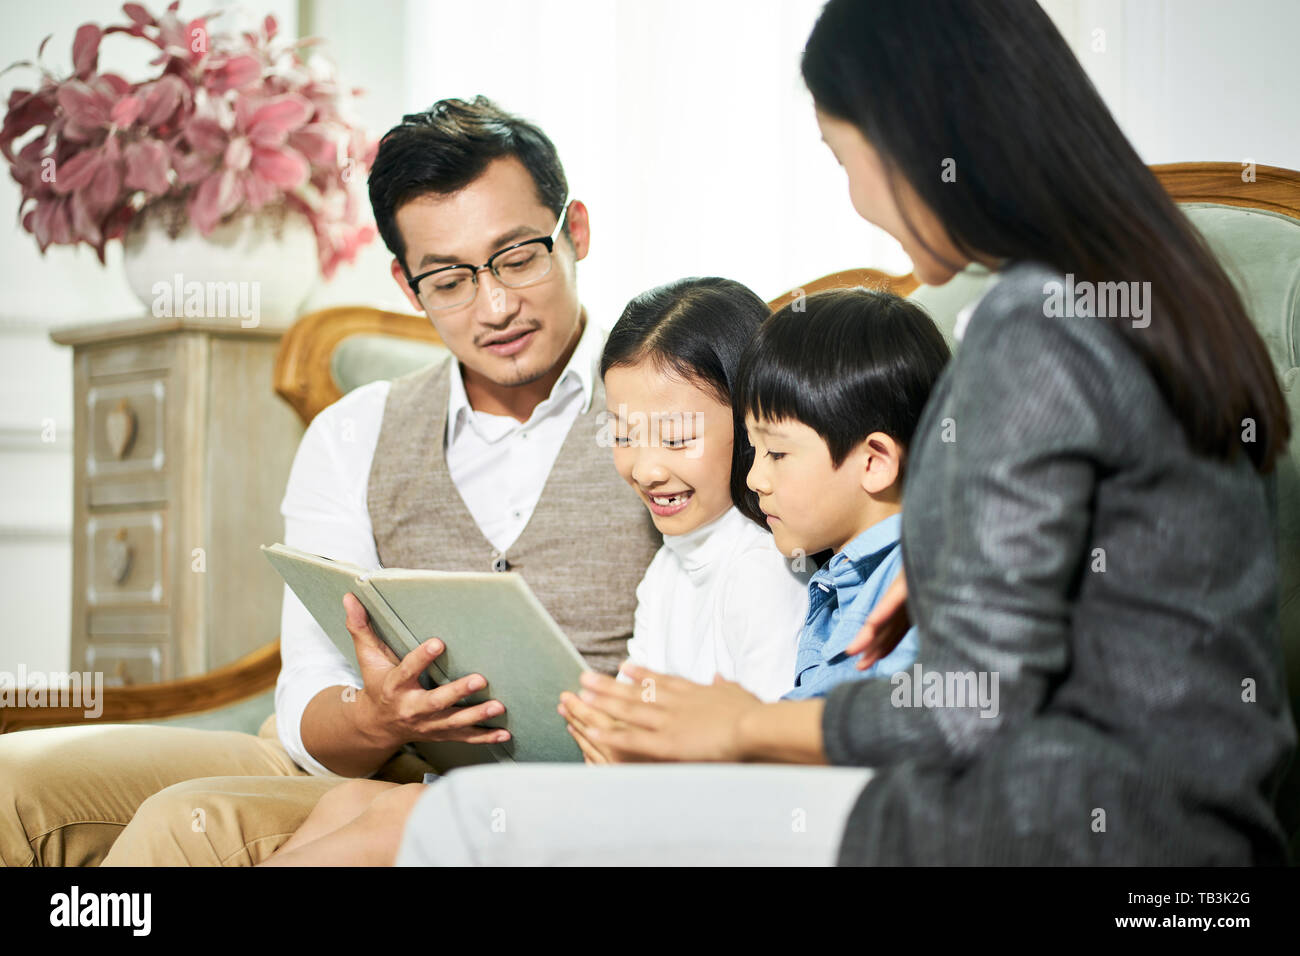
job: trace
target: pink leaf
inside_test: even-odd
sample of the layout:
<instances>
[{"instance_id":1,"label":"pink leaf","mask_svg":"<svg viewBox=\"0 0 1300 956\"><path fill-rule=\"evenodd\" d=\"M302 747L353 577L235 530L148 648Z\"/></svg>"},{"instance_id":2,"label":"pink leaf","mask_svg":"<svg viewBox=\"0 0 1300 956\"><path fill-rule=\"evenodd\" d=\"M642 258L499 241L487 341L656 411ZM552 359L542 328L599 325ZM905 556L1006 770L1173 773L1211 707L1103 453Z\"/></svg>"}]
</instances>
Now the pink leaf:
<instances>
[{"instance_id":1,"label":"pink leaf","mask_svg":"<svg viewBox=\"0 0 1300 956\"><path fill-rule=\"evenodd\" d=\"M227 133L216 120L196 116L186 127L185 138L197 151L207 154L218 154L223 152L229 137Z\"/></svg>"},{"instance_id":2,"label":"pink leaf","mask_svg":"<svg viewBox=\"0 0 1300 956\"><path fill-rule=\"evenodd\" d=\"M131 84L119 75L111 73L104 73L90 81L92 87L111 98L127 95L133 90Z\"/></svg>"},{"instance_id":3,"label":"pink leaf","mask_svg":"<svg viewBox=\"0 0 1300 956\"><path fill-rule=\"evenodd\" d=\"M214 230L224 216L236 208L242 198L236 173L228 170L223 170L210 176L201 183L195 193L190 205L191 218L202 235L208 235Z\"/></svg>"},{"instance_id":4,"label":"pink leaf","mask_svg":"<svg viewBox=\"0 0 1300 956\"><path fill-rule=\"evenodd\" d=\"M66 200L52 202L53 209L50 218L50 225L49 240L51 244L67 245L73 242Z\"/></svg>"},{"instance_id":5,"label":"pink leaf","mask_svg":"<svg viewBox=\"0 0 1300 956\"><path fill-rule=\"evenodd\" d=\"M123 7L124 13L136 24L141 26L154 25L156 21L141 4L135 3L126 3Z\"/></svg>"},{"instance_id":6,"label":"pink leaf","mask_svg":"<svg viewBox=\"0 0 1300 956\"><path fill-rule=\"evenodd\" d=\"M156 127L166 122L181 104L184 91L184 82L174 75L168 74L149 85L144 95L140 118L141 123L150 128Z\"/></svg>"},{"instance_id":7,"label":"pink leaf","mask_svg":"<svg viewBox=\"0 0 1300 956\"><path fill-rule=\"evenodd\" d=\"M217 70L209 73L211 79L206 86L215 93L222 93L245 86L260 78L262 74L262 65L256 57L249 55L231 57Z\"/></svg>"},{"instance_id":8,"label":"pink leaf","mask_svg":"<svg viewBox=\"0 0 1300 956\"><path fill-rule=\"evenodd\" d=\"M57 194L62 195L81 190L90 184L107 161L101 149L86 149L55 167L52 188Z\"/></svg>"},{"instance_id":9,"label":"pink leaf","mask_svg":"<svg viewBox=\"0 0 1300 956\"><path fill-rule=\"evenodd\" d=\"M198 17L184 27L183 36L183 45L185 57L192 63L196 63L206 57L210 51L211 38L206 17Z\"/></svg>"},{"instance_id":10,"label":"pink leaf","mask_svg":"<svg viewBox=\"0 0 1300 956\"><path fill-rule=\"evenodd\" d=\"M36 237L40 251L44 253L50 243L51 221L54 205L53 200L39 203L23 217L23 226Z\"/></svg>"},{"instance_id":11,"label":"pink leaf","mask_svg":"<svg viewBox=\"0 0 1300 956\"><path fill-rule=\"evenodd\" d=\"M273 39L276 35L278 31L278 25L275 17L268 14L264 20L263 28L268 40Z\"/></svg>"},{"instance_id":12,"label":"pink leaf","mask_svg":"<svg viewBox=\"0 0 1300 956\"><path fill-rule=\"evenodd\" d=\"M337 158L337 142L328 128L320 124L311 124L292 133L288 141L291 146L304 154L312 163L326 165L333 163Z\"/></svg>"},{"instance_id":13,"label":"pink leaf","mask_svg":"<svg viewBox=\"0 0 1300 956\"><path fill-rule=\"evenodd\" d=\"M105 211L117 202L122 186L122 177L120 164L111 157L97 169L89 186L85 192L86 202L93 209Z\"/></svg>"},{"instance_id":14,"label":"pink leaf","mask_svg":"<svg viewBox=\"0 0 1300 956\"><path fill-rule=\"evenodd\" d=\"M230 141L223 158L223 163L226 168L241 171L248 168L252 154L250 145L246 138L240 137Z\"/></svg>"},{"instance_id":15,"label":"pink leaf","mask_svg":"<svg viewBox=\"0 0 1300 956\"><path fill-rule=\"evenodd\" d=\"M146 140L128 145L123 152L126 170L125 185L130 189L141 189L152 195L157 196L165 194L170 188L167 175L169 166L167 149L163 143L155 140Z\"/></svg>"},{"instance_id":16,"label":"pink leaf","mask_svg":"<svg viewBox=\"0 0 1300 956\"><path fill-rule=\"evenodd\" d=\"M287 148L278 150L261 147L254 147L250 168L252 174L286 190L296 188L306 180L309 172L309 164L297 151Z\"/></svg>"},{"instance_id":17,"label":"pink leaf","mask_svg":"<svg viewBox=\"0 0 1300 956\"><path fill-rule=\"evenodd\" d=\"M127 96L117 102L110 111L110 121L119 128L130 127L140 115L143 107L143 100L137 96Z\"/></svg>"},{"instance_id":18,"label":"pink leaf","mask_svg":"<svg viewBox=\"0 0 1300 956\"><path fill-rule=\"evenodd\" d=\"M280 189L274 184L255 175L246 175L243 179L244 191L250 207L257 210L266 204L279 198L282 194Z\"/></svg>"},{"instance_id":19,"label":"pink leaf","mask_svg":"<svg viewBox=\"0 0 1300 956\"><path fill-rule=\"evenodd\" d=\"M85 241L92 245L97 245L102 241L101 231L81 192L72 196L69 205L71 217L71 225L75 238Z\"/></svg>"},{"instance_id":20,"label":"pink leaf","mask_svg":"<svg viewBox=\"0 0 1300 956\"><path fill-rule=\"evenodd\" d=\"M84 79L90 76L96 70L99 46L103 35L101 29L93 23L87 23L79 27L75 35L73 46L73 62L76 75L80 78Z\"/></svg>"},{"instance_id":21,"label":"pink leaf","mask_svg":"<svg viewBox=\"0 0 1300 956\"><path fill-rule=\"evenodd\" d=\"M10 95L8 107L0 133L0 150L6 157L10 156L10 149L13 142L37 126L47 126L56 117L52 101L47 97L15 89Z\"/></svg>"},{"instance_id":22,"label":"pink leaf","mask_svg":"<svg viewBox=\"0 0 1300 956\"><path fill-rule=\"evenodd\" d=\"M181 153L173 150L172 165L176 172L178 181L183 185L192 185L199 182L214 171L214 162L212 157L193 153Z\"/></svg>"},{"instance_id":23,"label":"pink leaf","mask_svg":"<svg viewBox=\"0 0 1300 956\"><path fill-rule=\"evenodd\" d=\"M76 80L69 80L60 87L57 94L58 103L68 117L81 128L92 129L108 125L110 105L107 97L97 92L86 84Z\"/></svg>"},{"instance_id":24,"label":"pink leaf","mask_svg":"<svg viewBox=\"0 0 1300 956\"><path fill-rule=\"evenodd\" d=\"M284 94L273 98L251 115L247 128L250 140L257 146L274 147L284 143L290 131L305 124L312 112L312 106L306 99L295 94Z\"/></svg>"}]
</instances>

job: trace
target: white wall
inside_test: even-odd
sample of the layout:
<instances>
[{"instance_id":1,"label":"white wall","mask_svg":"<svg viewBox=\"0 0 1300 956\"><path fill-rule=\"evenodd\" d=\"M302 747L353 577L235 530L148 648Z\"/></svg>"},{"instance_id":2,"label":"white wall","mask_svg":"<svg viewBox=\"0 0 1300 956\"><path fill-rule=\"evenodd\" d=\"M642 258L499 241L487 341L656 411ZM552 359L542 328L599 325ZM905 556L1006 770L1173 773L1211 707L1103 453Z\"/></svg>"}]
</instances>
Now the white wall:
<instances>
[{"instance_id":1,"label":"white wall","mask_svg":"<svg viewBox=\"0 0 1300 956\"><path fill-rule=\"evenodd\" d=\"M911 268L895 242L853 215L842 172L820 142L798 74L798 56L822 0L550 0L303 0L303 32L323 36L345 82L368 90L357 109L375 134L440 97L485 94L542 125L559 146L574 191L591 209L594 244L581 268L583 299L600 325L611 325L628 298L651 285L689 274L718 274L745 281L766 298L825 272L864 264L902 273ZM1300 4L1290 0L1042 0L1144 159L1150 163L1196 160L1245 161L1300 168L1300 91L1295 72L1294 38L1300 35ZM122 279L118 247L102 269L88 250L53 249L41 259L30 236L7 224L0 233L0 590L8 616L0 638L0 670L66 668L71 557L70 352L47 342L49 325L125 316L139 310ZM67 68L72 34L81 21L119 19L119 0L62 0L57 4L4 4L0 11L0 66L33 56L42 36L53 32L48 59ZM330 283L318 286L308 305L359 302L406 308L387 272L387 255L377 241ZM289 32L297 24L295 0L245 2L257 15L273 9ZM6 175L0 183L0 222L12 224L19 191ZM134 44L121 37L106 41L102 57L113 64ZM0 77L0 97L30 75L20 71ZM40 427L53 418L58 441L41 443ZM184 13L228 4L184 0ZM1097 29L1104 30L1105 51L1092 49Z\"/></svg>"},{"instance_id":2,"label":"white wall","mask_svg":"<svg viewBox=\"0 0 1300 956\"><path fill-rule=\"evenodd\" d=\"M1300 3L1290 0L1045 0L1044 5L1067 39L1139 154L1149 164L1195 161L1246 162L1300 169L1300 77L1296 41L1300 34Z\"/></svg>"}]
</instances>

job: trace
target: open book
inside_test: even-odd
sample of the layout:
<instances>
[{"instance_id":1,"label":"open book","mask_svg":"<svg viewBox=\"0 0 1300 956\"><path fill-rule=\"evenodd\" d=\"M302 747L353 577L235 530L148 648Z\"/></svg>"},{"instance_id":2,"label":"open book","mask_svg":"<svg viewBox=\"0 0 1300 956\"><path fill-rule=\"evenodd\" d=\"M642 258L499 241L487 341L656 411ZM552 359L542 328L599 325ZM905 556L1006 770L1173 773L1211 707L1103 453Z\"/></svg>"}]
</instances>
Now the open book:
<instances>
[{"instance_id":1,"label":"open book","mask_svg":"<svg viewBox=\"0 0 1300 956\"><path fill-rule=\"evenodd\" d=\"M412 746L440 772L467 764L499 761L582 762L582 753L556 709L561 691L579 691L579 674L588 668L578 651L563 633L519 574L511 572L449 572L397 569L368 570L352 564L317 556L280 543L260 548L359 675L354 644L346 625L343 596L351 591L367 610L373 631L400 659L432 636L445 643L445 651L435 659L420 682L427 688L479 672L489 685L464 700L467 705L497 698L505 707L505 712L479 725L509 729L512 738L504 743L416 742Z\"/></svg>"}]
</instances>

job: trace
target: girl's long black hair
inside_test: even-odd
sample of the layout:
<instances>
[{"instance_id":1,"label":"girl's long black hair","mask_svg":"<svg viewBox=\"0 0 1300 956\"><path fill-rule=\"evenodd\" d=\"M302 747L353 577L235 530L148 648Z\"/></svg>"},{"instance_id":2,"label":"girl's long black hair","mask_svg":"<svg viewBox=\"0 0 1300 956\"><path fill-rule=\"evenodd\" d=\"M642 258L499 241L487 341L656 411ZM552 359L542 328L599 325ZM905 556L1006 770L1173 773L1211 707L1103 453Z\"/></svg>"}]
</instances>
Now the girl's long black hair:
<instances>
[{"instance_id":1,"label":"girl's long black hair","mask_svg":"<svg viewBox=\"0 0 1300 956\"><path fill-rule=\"evenodd\" d=\"M853 124L880 155L897 200L901 176L940 220L956 248L969 258L1032 259L1091 282L1150 282L1152 318L1148 326L1116 325L1147 366L1193 450L1229 461L1243 448L1258 472L1269 473L1292 432L1287 407L1268 353L1230 280L1205 242L1127 141L1067 44L1037 0L829 0L812 31L802 58L802 74L816 106L824 114ZM1247 419L1255 421L1255 442L1241 441ZM943 181L943 169L954 168L956 181Z\"/></svg>"},{"instance_id":2,"label":"girl's long black hair","mask_svg":"<svg viewBox=\"0 0 1300 956\"><path fill-rule=\"evenodd\" d=\"M767 304L745 285L722 277L683 278L645 291L630 301L606 340L600 366L602 379L609 369L652 361L662 370L703 389L731 408L741 354L770 313ZM733 413L733 448L730 481L731 500L740 512L766 530L770 530L755 494L745 484L754 456L742 423Z\"/></svg>"}]
</instances>

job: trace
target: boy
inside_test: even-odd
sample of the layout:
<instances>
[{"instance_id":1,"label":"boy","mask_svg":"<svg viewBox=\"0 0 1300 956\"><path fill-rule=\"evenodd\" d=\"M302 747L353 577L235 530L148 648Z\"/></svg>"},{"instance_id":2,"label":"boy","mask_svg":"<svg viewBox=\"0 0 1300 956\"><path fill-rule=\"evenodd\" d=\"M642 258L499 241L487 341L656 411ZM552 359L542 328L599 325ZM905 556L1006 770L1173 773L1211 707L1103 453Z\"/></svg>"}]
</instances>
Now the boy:
<instances>
[{"instance_id":1,"label":"boy","mask_svg":"<svg viewBox=\"0 0 1300 956\"><path fill-rule=\"evenodd\" d=\"M809 582L809 609L799 638L794 686L783 700L824 696L834 685L848 679L891 675L912 665L918 644L911 629L891 652L864 671L845 650L903 564L899 541L906 450L932 387L950 357L941 333L921 308L897 296L860 288L823 292L786 306L766 321L742 360L736 404L756 453L747 483L758 495L779 550L797 562L811 555L827 556Z\"/></svg>"}]
</instances>

